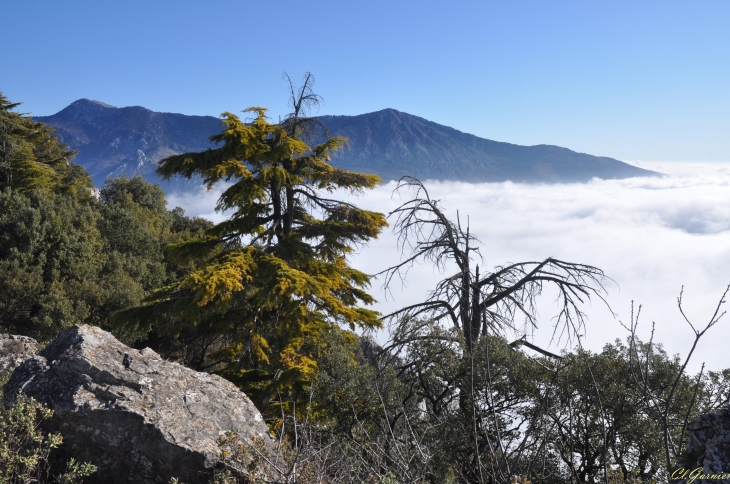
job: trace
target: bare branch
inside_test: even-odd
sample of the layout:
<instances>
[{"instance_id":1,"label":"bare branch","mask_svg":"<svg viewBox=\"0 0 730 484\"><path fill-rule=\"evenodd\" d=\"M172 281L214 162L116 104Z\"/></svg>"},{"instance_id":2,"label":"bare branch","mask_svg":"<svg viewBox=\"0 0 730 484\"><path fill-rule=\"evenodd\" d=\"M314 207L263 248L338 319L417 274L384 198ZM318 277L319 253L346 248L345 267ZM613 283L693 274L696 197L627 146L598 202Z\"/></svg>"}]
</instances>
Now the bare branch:
<instances>
[{"instance_id":1,"label":"bare branch","mask_svg":"<svg viewBox=\"0 0 730 484\"><path fill-rule=\"evenodd\" d=\"M455 224L446 216L438 200L433 199L424 185L414 177L402 177L394 191L411 190L415 192L413 197L389 213L389 218L395 217L394 228L403 258L400 262L378 274L384 278L383 287L388 292L395 277L404 282L411 267L420 262L432 263L442 273L452 264L456 266L453 275L441 280L423 303L409 306L391 314L385 318L399 318L428 317L436 319L449 315L454 326L464 332L468 345L481 335L481 313L488 317L488 323L499 332L515 328L515 315L525 315L525 323L532 328L537 327L536 301L546 283L558 289L559 312L554 318L555 332L562 325L561 335L567 333L569 343L574 335L581 334L585 326L585 315L580 306L595 296L607 306L603 282L608 279L600 269L589 265L567 262L553 258L512 264L498 268L479 277L479 265L472 273L472 262L474 254L480 259L478 241L470 232L469 227L463 228L458 215Z\"/></svg>"}]
</instances>

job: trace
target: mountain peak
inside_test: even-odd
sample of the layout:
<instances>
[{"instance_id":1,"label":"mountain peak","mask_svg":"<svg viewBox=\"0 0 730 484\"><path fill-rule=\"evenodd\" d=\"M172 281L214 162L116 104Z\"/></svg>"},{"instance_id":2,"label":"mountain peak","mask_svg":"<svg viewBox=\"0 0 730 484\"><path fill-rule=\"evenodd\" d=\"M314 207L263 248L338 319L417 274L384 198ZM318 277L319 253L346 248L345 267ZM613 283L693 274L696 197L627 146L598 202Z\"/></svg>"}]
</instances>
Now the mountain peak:
<instances>
[{"instance_id":1,"label":"mountain peak","mask_svg":"<svg viewBox=\"0 0 730 484\"><path fill-rule=\"evenodd\" d=\"M61 112L69 110L84 110L93 109L97 110L118 109L117 107L98 101L86 98L83 98L75 101L65 108Z\"/></svg>"},{"instance_id":2,"label":"mountain peak","mask_svg":"<svg viewBox=\"0 0 730 484\"><path fill-rule=\"evenodd\" d=\"M402 114L404 113L400 111L393 108L386 108L381 110L373 112L372 114L376 114L380 113L385 114Z\"/></svg>"},{"instance_id":3,"label":"mountain peak","mask_svg":"<svg viewBox=\"0 0 730 484\"><path fill-rule=\"evenodd\" d=\"M105 108L109 108L116 109L116 106L114 106L104 103L100 101L92 100L87 98L83 98L78 100L71 104L72 106L75 104L85 104L96 105Z\"/></svg>"},{"instance_id":4,"label":"mountain peak","mask_svg":"<svg viewBox=\"0 0 730 484\"><path fill-rule=\"evenodd\" d=\"M625 178L635 176L651 176L656 174L608 157L597 157L554 146L522 146L481 138L393 108L388 108L357 116L322 116L322 121L333 134L347 138L349 148L332 161L334 165L354 171L379 174L384 180L397 179L404 175L416 176L423 180L434 179L474 182L497 182L501 181L555 183L588 181L595 177L605 179Z\"/></svg>"},{"instance_id":5,"label":"mountain peak","mask_svg":"<svg viewBox=\"0 0 730 484\"><path fill-rule=\"evenodd\" d=\"M364 114L359 116L368 116L391 117L400 117L405 115L408 116L414 116L407 113L398 110L393 108L387 108Z\"/></svg>"},{"instance_id":6,"label":"mountain peak","mask_svg":"<svg viewBox=\"0 0 730 484\"><path fill-rule=\"evenodd\" d=\"M61 111L49 117L50 118L70 118L77 119L90 117L94 118L107 113L112 112L118 109L114 106L109 105L105 103L85 98L82 98L72 103Z\"/></svg>"}]
</instances>

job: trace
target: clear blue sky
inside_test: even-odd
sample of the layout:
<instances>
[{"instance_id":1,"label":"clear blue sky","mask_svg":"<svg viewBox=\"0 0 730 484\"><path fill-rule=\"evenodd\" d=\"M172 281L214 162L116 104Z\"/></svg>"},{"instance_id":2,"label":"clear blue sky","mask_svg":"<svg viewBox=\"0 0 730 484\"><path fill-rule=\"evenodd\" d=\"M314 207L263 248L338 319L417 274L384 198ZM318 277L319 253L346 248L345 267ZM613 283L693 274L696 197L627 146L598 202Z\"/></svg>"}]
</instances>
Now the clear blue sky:
<instances>
[{"instance_id":1,"label":"clear blue sky","mask_svg":"<svg viewBox=\"0 0 730 484\"><path fill-rule=\"evenodd\" d=\"M371 0L364 2L320 1L183 0L34 2L4 1L0 34L0 90L13 101L24 101L23 110L39 116L55 113L76 99L86 97L118 106L140 105L159 111L214 115L255 105L269 107L273 116L286 113L286 84L280 79L284 69L297 80L308 70L317 77L316 91L326 99L320 114L359 114L391 107L487 138L522 144L547 143L630 161L730 161L730 0L678 1L487 1Z\"/></svg>"}]
</instances>

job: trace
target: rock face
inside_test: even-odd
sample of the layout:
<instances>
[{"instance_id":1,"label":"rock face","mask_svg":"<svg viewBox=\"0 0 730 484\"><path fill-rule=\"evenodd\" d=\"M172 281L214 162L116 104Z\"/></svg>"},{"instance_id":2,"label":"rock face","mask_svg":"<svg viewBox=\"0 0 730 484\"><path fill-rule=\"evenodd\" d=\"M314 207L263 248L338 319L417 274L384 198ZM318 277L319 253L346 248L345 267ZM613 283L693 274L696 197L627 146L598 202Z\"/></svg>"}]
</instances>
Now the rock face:
<instances>
[{"instance_id":1,"label":"rock face","mask_svg":"<svg viewBox=\"0 0 730 484\"><path fill-rule=\"evenodd\" d=\"M55 410L49 427L62 433L70 451L79 460L92 461L100 470L84 482L102 482L169 483L173 476L186 484L207 483L219 455L218 438L230 430L236 430L242 438L272 452L274 443L260 414L250 400L232 384L217 376L193 371L175 363L167 362L149 348L139 351L125 346L107 332L95 327L83 325L69 328L36 356L25 361L16 369L5 387L5 407L11 406L20 391Z\"/></svg>"},{"instance_id":2,"label":"rock face","mask_svg":"<svg viewBox=\"0 0 730 484\"><path fill-rule=\"evenodd\" d=\"M5 334L0 334L0 382L4 380L18 366L25 360L35 355L37 351L37 342L33 339L28 337Z\"/></svg>"},{"instance_id":3,"label":"rock face","mask_svg":"<svg viewBox=\"0 0 730 484\"><path fill-rule=\"evenodd\" d=\"M687 451L692 458L696 458L695 462L688 463L692 466L702 468L705 474L725 474L730 473L730 407L726 406L713 412L703 415L690 425L687 443ZM703 482L699 479L694 482Z\"/></svg>"}]
</instances>

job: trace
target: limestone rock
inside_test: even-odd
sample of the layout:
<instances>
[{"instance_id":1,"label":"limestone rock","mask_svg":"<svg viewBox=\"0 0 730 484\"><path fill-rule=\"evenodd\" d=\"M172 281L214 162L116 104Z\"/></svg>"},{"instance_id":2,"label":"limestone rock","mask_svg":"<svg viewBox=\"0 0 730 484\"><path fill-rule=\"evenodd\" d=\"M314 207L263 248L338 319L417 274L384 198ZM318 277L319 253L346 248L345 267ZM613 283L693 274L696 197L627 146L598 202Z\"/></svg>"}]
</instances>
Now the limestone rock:
<instances>
[{"instance_id":1,"label":"limestone rock","mask_svg":"<svg viewBox=\"0 0 730 484\"><path fill-rule=\"evenodd\" d=\"M248 397L229 382L217 376L193 371L178 364L166 361L149 348L139 351L123 345L110 334L96 327L84 325L69 328L36 356L23 362L14 372L5 387L5 406L9 408L20 391L55 410L48 429L60 430L70 451L78 460L92 461L100 470L84 482L102 482L169 483L172 476L187 484L207 483L220 453L217 440L229 430L236 430L242 438L272 452L274 442L260 414Z\"/></svg>"},{"instance_id":2,"label":"limestone rock","mask_svg":"<svg viewBox=\"0 0 730 484\"><path fill-rule=\"evenodd\" d=\"M7 376L18 366L25 360L35 355L37 351L37 342L33 339L28 337L5 334L0 334L0 382L4 381Z\"/></svg>"},{"instance_id":3,"label":"limestone rock","mask_svg":"<svg viewBox=\"0 0 730 484\"><path fill-rule=\"evenodd\" d=\"M687 442L687 454L696 461L689 463L692 468L702 468L702 472L706 474L730 474L730 407L727 406L701 416L690 425ZM705 482L698 479L695 483Z\"/></svg>"}]
</instances>

